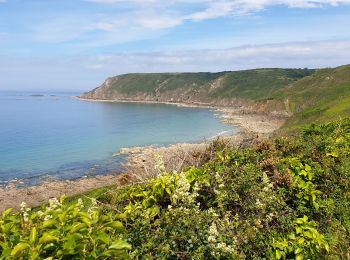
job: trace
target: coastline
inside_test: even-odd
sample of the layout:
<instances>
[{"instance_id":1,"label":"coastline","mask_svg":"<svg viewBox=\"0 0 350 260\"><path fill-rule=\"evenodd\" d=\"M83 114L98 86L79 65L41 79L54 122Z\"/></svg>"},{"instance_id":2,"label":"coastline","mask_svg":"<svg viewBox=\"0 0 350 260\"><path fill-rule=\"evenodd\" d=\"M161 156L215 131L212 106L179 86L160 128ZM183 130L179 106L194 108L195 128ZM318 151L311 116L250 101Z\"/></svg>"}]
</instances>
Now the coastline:
<instances>
[{"instance_id":1,"label":"coastline","mask_svg":"<svg viewBox=\"0 0 350 260\"><path fill-rule=\"evenodd\" d=\"M241 107L224 107L201 103L190 104L186 103L147 101L111 100L101 100L85 99L77 97L72 97L79 100L91 102L109 102L132 103L159 104L175 105L181 107L191 107L211 109L224 123L232 124L239 126L240 130L234 134L218 135L210 139L197 143L178 143L167 146L128 147L120 149L117 153L128 156L127 162L123 165L126 170L122 173L111 173L107 175L76 179L72 181L66 180L60 181L44 182L35 186L24 188L17 188L13 183L0 189L0 212L10 207L18 209L21 202L26 202L31 208L47 202L51 197L58 197L64 194L70 196L90 191L98 188L115 185L125 185L151 177L157 174L157 166L159 163L159 158L162 158L166 170L180 169L184 165L196 165L200 159L197 155L206 149L213 138L223 138L235 146L241 145L254 138L264 138L269 136L283 124L285 118L273 115L253 113L248 111Z\"/></svg>"},{"instance_id":2,"label":"coastline","mask_svg":"<svg viewBox=\"0 0 350 260\"><path fill-rule=\"evenodd\" d=\"M75 96L71 98L73 98L81 101L92 102L120 103L129 103L152 104L158 104L171 105L181 107L198 108L209 109L213 111L224 123L231 124L238 126L242 129L247 132L251 132L261 134L272 134L276 130L280 128L288 117L284 113L283 115L276 113L258 113L248 108L241 105L237 106L216 106L215 104L199 102L187 103L164 101L139 100L119 99L96 99L84 98Z\"/></svg>"}]
</instances>

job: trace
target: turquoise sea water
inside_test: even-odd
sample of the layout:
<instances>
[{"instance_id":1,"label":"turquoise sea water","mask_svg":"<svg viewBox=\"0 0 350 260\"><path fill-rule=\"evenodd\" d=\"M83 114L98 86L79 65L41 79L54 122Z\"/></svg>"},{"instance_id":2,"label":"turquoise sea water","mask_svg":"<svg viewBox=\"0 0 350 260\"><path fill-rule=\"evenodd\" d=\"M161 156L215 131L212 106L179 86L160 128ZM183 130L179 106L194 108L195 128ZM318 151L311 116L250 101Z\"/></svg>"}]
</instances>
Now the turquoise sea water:
<instances>
[{"instance_id":1,"label":"turquoise sea water","mask_svg":"<svg viewBox=\"0 0 350 260\"><path fill-rule=\"evenodd\" d=\"M106 174L111 171L121 171L120 163L126 158L121 156L113 158L113 154L123 147L151 145L152 144L163 145L180 142L200 141L225 131L236 131L235 126L223 124L209 109L195 108L183 108L170 105L130 103L107 103L79 101L70 97L80 93L39 93L45 96L38 96L33 92L0 92L0 183L5 184L9 181L16 179L24 179L26 184L34 184L43 179L73 179L88 175Z\"/></svg>"}]
</instances>

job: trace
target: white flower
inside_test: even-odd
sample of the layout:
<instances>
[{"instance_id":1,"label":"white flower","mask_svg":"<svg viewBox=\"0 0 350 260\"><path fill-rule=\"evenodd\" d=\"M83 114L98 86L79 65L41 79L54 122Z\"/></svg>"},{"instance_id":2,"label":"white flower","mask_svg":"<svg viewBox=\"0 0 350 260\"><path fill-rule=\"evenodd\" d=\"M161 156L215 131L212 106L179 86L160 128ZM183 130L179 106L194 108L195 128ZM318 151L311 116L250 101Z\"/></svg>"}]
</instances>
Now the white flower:
<instances>
[{"instance_id":1,"label":"white flower","mask_svg":"<svg viewBox=\"0 0 350 260\"><path fill-rule=\"evenodd\" d=\"M157 154L155 156L156 158L156 162L155 169L159 172L157 173L161 174L165 173L166 170L163 159L160 154Z\"/></svg>"},{"instance_id":2,"label":"white flower","mask_svg":"<svg viewBox=\"0 0 350 260\"><path fill-rule=\"evenodd\" d=\"M40 218L44 215L44 212L40 211L37 212L37 213Z\"/></svg>"},{"instance_id":3,"label":"white flower","mask_svg":"<svg viewBox=\"0 0 350 260\"><path fill-rule=\"evenodd\" d=\"M46 221L52 219L52 215L46 215L44 219L44 221Z\"/></svg>"},{"instance_id":4,"label":"white flower","mask_svg":"<svg viewBox=\"0 0 350 260\"><path fill-rule=\"evenodd\" d=\"M26 202L23 202L20 204L21 210L26 208L27 206Z\"/></svg>"},{"instance_id":5,"label":"white flower","mask_svg":"<svg viewBox=\"0 0 350 260\"><path fill-rule=\"evenodd\" d=\"M60 202L59 202L57 198L52 198L50 199L49 200L49 205L48 210L52 210L56 209L61 206L62 206Z\"/></svg>"},{"instance_id":6,"label":"white flower","mask_svg":"<svg viewBox=\"0 0 350 260\"><path fill-rule=\"evenodd\" d=\"M174 191L171 196L171 200L173 205L178 205L176 204L182 203L185 205L192 207L195 207L195 201L198 195L199 186L196 183L193 187L192 191L190 193L191 186L187 179L185 175L186 174L182 172L177 176L179 177L176 183L176 187Z\"/></svg>"}]
</instances>

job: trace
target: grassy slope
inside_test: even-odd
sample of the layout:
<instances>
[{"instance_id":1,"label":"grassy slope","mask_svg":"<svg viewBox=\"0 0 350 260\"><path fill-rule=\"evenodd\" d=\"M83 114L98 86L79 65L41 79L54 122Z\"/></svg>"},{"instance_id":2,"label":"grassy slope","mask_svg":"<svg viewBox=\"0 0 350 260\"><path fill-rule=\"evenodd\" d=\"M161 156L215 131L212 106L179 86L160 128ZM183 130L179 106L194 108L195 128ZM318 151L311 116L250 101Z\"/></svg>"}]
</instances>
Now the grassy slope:
<instances>
[{"instance_id":1,"label":"grassy slope","mask_svg":"<svg viewBox=\"0 0 350 260\"><path fill-rule=\"evenodd\" d=\"M142 93L155 94L178 89L195 92L196 90L201 89L207 94L209 98L235 98L237 97L252 100L265 98L274 91L283 87L295 81L308 75L312 74L313 70L301 69L256 69L252 70L230 72L208 73L203 72L199 73L161 73L139 74L128 74L120 76L112 83L109 91L117 90L120 93L131 94ZM212 84L214 84L216 80L220 80L220 84L217 88L211 89Z\"/></svg>"},{"instance_id":2,"label":"grassy slope","mask_svg":"<svg viewBox=\"0 0 350 260\"><path fill-rule=\"evenodd\" d=\"M276 100L282 101L288 100L286 109L293 113L293 116L288 120L284 126L284 128L294 128L313 122L323 122L350 115L350 64L332 69L322 69L311 75L300 80L288 87L275 92L272 96Z\"/></svg>"},{"instance_id":3,"label":"grassy slope","mask_svg":"<svg viewBox=\"0 0 350 260\"><path fill-rule=\"evenodd\" d=\"M147 73L129 74L123 75L118 77L118 80L112 83L111 90L117 90L122 93L130 94L134 94L140 92L152 94L155 94L157 90L163 92L169 90L173 90L179 88L184 88L186 89L191 88L195 89L204 85L211 81L216 79L221 76L225 74L225 72L220 73Z\"/></svg>"},{"instance_id":4,"label":"grassy slope","mask_svg":"<svg viewBox=\"0 0 350 260\"><path fill-rule=\"evenodd\" d=\"M210 94L211 97L237 97L249 100L258 100L271 97L270 96L273 92L286 86L304 77L312 74L314 70L303 69L257 69L253 70L239 71L225 74L222 86Z\"/></svg>"}]
</instances>

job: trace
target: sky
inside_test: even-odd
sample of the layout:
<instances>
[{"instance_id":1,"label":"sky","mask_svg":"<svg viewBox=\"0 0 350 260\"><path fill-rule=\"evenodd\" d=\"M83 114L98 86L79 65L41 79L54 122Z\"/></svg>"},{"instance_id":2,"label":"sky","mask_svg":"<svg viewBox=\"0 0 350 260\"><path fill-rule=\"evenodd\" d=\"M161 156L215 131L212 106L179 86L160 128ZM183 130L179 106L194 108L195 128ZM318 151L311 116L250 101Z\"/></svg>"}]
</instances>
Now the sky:
<instances>
[{"instance_id":1,"label":"sky","mask_svg":"<svg viewBox=\"0 0 350 260\"><path fill-rule=\"evenodd\" d=\"M98 86L108 77L125 73L146 72L174 72L223 71L273 67L296 68L313 68L332 67L350 63L350 0L204 0L5 0L0 0L0 90L59 90L86 91Z\"/></svg>"}]
</instances>

